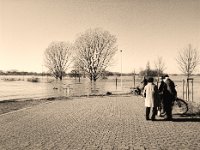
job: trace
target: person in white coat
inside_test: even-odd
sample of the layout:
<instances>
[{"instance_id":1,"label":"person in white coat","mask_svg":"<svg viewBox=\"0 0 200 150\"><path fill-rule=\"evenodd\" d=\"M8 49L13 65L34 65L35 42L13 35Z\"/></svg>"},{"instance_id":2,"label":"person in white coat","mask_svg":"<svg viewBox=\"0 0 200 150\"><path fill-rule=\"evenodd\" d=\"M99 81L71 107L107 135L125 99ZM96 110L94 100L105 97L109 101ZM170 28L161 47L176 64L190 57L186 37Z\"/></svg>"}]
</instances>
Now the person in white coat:
<instances>
[{"instance_id":1,"label":"person in white coat","mask_svg":"<svg viewBox=\"0 0 200 150\"><path fill-rule=\"evenodd\" d=\"M156 113L157 115L158 100L159 100L158 97L159 99L158 92L158 88L153 82L154 80L151 76L148 80L148 84L144 87L144 95L145 99L146 115L146 120L150 120L149 116L150 114L151 109L152 109L151 118L152 121L156 120L155 119Z\"/></svg>"}]
</instances>

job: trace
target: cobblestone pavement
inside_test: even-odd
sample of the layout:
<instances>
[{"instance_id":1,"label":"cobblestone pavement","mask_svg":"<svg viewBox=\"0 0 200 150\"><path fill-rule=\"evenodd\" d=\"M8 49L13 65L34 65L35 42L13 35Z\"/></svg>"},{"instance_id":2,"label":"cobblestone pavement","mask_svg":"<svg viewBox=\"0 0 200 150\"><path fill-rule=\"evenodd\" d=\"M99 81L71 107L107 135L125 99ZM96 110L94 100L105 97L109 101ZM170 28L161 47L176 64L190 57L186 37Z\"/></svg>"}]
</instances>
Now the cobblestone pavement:
<instances>
[{"instance_id":1,"label":"cobblestone pavement","mask_svg":"<svg viewBox=\"0 0 200 150\"><path fill-rule=\"evenodd\" d=\"M45 103L32 107L1 115L0 118L0 150L21 150L25 149L32 150L46 150L50 149L55 150L76 150L80 149L89 150L127 150L162 149L200 149L200 127L199 120L182 119L180 116L175 116L174 121L163 121L162 118L157 118L159 121L146 121L144 117L144 98L133 96L107 97L83 98L75 98L71 100L63 100L53 101L49 103Z\"/></svg>"}]
</instances>

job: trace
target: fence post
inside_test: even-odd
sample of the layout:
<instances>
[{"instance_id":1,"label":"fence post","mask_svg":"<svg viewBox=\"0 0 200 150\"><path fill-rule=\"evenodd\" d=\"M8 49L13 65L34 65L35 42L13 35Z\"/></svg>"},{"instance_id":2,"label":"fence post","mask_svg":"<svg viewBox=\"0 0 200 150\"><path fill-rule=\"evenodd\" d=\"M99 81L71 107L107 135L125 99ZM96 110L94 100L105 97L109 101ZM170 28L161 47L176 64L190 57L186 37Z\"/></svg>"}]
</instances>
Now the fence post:
<instances>
[{"instance_id":1,"label":"fence post","mask_svg":"<svg viewBox=\"0 0 200 150\"><path fill-rule=\"evenodd\" d=\"M192 103L193 101L193 78L192 80Z\"/></svg>"},{"instance_id":2,"label":"fence post","mask_svg":"<svg viewBox=\"0 0 200 150\"><path fill-rule=\"evenodd\" d=\"M186 89L187 101L191 100L190 99L190 89L191 91L192 93L191 92L192 96L191 94L192 98L192 102L193 101L193 78L187 78L187 84ZM191 81L192 87L191 88L192 88L191 90L190 88L190 79Z\"/></svg>"},{"instance_id":3,"label":"fence post","mask_svg":"<svg viewBox=\"0 0 200 150\"><path fill-rule=\"evenodd\" d=\"M187 93L188 89L187 91L188 86L187 81L186 79L186 101L188 101L188 91Z\"/></svg>"},{"instance_id":4,"label":"fence post","mask_svg":"<svg viewBox=\"0 0 200 150\"><path fill-rule=\"evenodd\" d=\"M134 89L135 87L135 69L134 71Z\"/></svg>"},{"instance_id":5,"label":"fence post","mask_svg":"<svg viewBox=\"0 0 200 150\"><path fill-rule=\"evenodd\" d=\"M116 90L117 88L117 76L116 78Z\"/></svg>"},{"instance_id":6,"label":"fence post","mask_svg":"<svg viewBox=\"0 0 200 150\"><path fill-rule=\"evenodd\" d=\"M190 101L190 97L189 90L190 92L189 83L189 79L187 77L188 89L188 101Z\"/></svg>"},{"instance_id":7,"label":"fence post","mask_svg":"<svg viewBox=\"0 0 200 150\"><path fill-rule=\"evenodd\" d=\"M184 98L184 92L185 80L183 78L183 100Z\"/></svg>"}]
</instances>

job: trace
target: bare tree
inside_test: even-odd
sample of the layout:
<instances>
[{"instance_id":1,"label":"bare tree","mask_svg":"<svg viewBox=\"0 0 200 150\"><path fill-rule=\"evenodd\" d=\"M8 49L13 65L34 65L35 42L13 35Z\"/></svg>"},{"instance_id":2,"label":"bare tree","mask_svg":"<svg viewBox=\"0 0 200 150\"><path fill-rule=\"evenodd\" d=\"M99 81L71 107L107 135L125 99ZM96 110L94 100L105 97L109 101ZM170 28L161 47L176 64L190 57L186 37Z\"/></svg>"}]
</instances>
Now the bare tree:
<instances>
[{"instance_id":1,"label":"bare tree","mask_svg":"<svg viewBox=\"0 0 200 150\"><path fill-rule=\"evenodd\" d=\"M115 36L111 35L108 31L101 30L103 29L95 28L97 29L90 29L86 31L86 32L79 36L75 42L75 48L77 51L76 59L77 63L82 71L83 71L87 74L91 81L96 81L110 64L112 59L115 54L117 50L116 43L117 40Z\"/></svg>"},{"instance_id":2,"label":"bare tree","mask_svg":"<svg viewBox=\"0 0 200 150\"><path fill-rule=\"evenodd\" d=\"M162 57L158 57L156 61L154 62L155 66L155 68L157 72L158 77L164 73L164 71L166 68L165 64Z\"/></svg>"},{"instance_id":3,"label":"bare tree","mask_svg":"<svg viewBox=\"0 0 200 150\"><path fill-rule=\"evenodd\" d=\"M149 60L148 62L147 60L146 68L145 69L140 71L139 74L141 76L147 77L147 78L151 76L152 77L156 76L157 74L157 72L155 70L151 69L150 64Z\"/></svg>"},{"instance_id":4,"label":"bare tree","mask_svg":"<svg viewBox=\"0 0 200 150\"><path fill-rule=\"evenodd\" d=\"M176 59L177 62L179 66L179 68L182 72L183 73L189 78L199 64L200 62L200 56L198 50L194 48L193 49L191 44L189 44L188 47L183 49L184 50L179 51L178 56Z\"/></svg>"},{"instance_id":5,"label":"bare tree","mask_svg":"<svg viewBox=\"0 0 200 150\"><path fill-rule=\"evenodd\" d=\"M52 42L45 51L44 55L45 65L53 75L56 79L58 79L62 80L64 74L70 63L71 49L71 45L69 43L63 42Z\"/></svg>"},{"instance_id":6,"label":"bare tree","mask_svg":"<svg viewBox=\"0 0 200 150\"><path fill-rule=\"evenodd\" d=\"M150 76L151 72L150 74L151 70L150 64L149 60L146 65L146 71L145 69L146 73L145 71L145 76Z\"/></svg>"}]
</instances>

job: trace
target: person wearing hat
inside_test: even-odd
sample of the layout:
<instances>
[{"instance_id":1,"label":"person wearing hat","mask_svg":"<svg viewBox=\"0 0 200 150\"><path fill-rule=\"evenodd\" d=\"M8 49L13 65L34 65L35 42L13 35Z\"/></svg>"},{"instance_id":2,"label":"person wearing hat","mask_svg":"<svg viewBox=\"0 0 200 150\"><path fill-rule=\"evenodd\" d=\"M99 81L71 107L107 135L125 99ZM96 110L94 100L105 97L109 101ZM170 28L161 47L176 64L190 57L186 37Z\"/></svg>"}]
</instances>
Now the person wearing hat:
<instances>
[{"instance_id":1,"label":"person wearing hat","mask_svg":"<svg viewBox=\"0 0 200 150\"><path fill-rule=\"evenodd\" d=\"M148 82L146 86L144 88L145 103L146 111L146 120L150 120L149 115L150 115L150 111L152 110L151 119L153 122L155 119L155 117L157 113L158 99L158 90L157 86L153 83L154 80L151 76L148 80Z\"/></svg>"},{"instance_id":2,"label":"person wearing hat","mask_svg":"<svg viewBox=\"0 0 200 150\"><path fill-rule=\"evenodd\" d=\"M174 103L176 96L177 98L177 91L176 91L174 82L170 79L168 75L163 76L165 77L164 82L165 83L163 87L163 106L164 112L166 112L165 120L172 120L172 111L173 101Z\"/></svg>"},{"instance_id":3,"label":"person wearing hat","mask_svg":"<svg viewBox=\"0 0 200 150\"><path fill-rule=\"evenodd\" d=\"M165 83L164 82L164 76L162 76L158 79L160 80L160 84L158 89L159 95L159 100L158 111L158 115L160 118L161 114L165 113L164 112L163 107L163 88Z\"/></svg>"}]
</instances>

